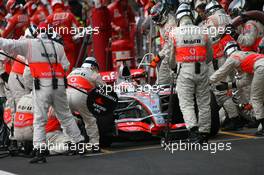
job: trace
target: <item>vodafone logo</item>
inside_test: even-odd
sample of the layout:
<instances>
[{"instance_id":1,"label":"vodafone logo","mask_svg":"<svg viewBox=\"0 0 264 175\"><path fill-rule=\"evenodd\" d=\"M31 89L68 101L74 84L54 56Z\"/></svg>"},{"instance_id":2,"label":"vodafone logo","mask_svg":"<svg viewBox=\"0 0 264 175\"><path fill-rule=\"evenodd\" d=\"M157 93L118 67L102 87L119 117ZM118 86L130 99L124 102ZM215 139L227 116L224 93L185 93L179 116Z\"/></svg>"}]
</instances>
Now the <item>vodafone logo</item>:
<instances>
[{"instance_id":1,"label":"vodafone logo","mask_svg":"<svg viewBox=\"0 0 264 175\"><path fill-rule=\"evenodd\" d=\"M18 116L18 120L24 120L24 114L19 114Z\"/></svg>"},{"instance_id":2,"label":"vodafone logo","mask_svg":"<svg viewBox=\"0 0 264 175\"><path fill-rule=\"evenodd\" d=\"M190 51L191 55L195 55L196 53L196 49L195 48L191 48Z\"/></svg>"},{"instance_id":3,"label":"vodafone logo","mask_svg":"<svg viewBox=\"0 0 264 175\"><path fill-rule=\"evenodd\" d=\"M75 81L76 83L77 79L76 77L72 77L71 79L70 77L70 82L74 83Z\"/></svg>"}]
</instances>

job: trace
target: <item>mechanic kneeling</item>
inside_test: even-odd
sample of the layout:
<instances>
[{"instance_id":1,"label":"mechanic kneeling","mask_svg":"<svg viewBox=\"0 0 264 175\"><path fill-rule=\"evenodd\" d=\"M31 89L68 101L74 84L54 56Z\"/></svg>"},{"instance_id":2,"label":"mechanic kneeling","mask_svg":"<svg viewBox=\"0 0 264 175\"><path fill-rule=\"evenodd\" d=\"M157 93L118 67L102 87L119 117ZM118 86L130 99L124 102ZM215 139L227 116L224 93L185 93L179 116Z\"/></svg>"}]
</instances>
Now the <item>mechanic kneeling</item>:
<instances>
[{"instance_id":1,"label":"mechanic kneeling","mask_svg":"<svg viewBox=\"0 0 264 175\"><path fill-rule=\"evenodd\" d=\"M19 142L24 143L23 147L28 148L28 150L24 149L25 153L30 153L32 146L31 148L33 137L33 122L34 118L33 109L33 101L32 99L33 95L31 92L30 94L24 95L20 100L17 105L17 108L16 113L14 119L14 123L15 139ZM66 153L68 152L68 147L67 149L66 143L70 142L70 138L61 131L60 124L56 117L52 108L49 108L48 118L47 123L45 127L45 130L47 135L46 139L47 139L49 154L52 155Z\"/></svg>"},{"instance_id":2,"label":"mechanic kneeling","mask_svg":"<svg viewBox=\"0 0 264 175\"><path fill-rule=\"evenodd\" d=\"M254 52L247 52L241 51L237 43L235 42L230 42L226 45L225 49L225 54L228 58L224 64L210 77L210 82L213 83L219 82L223 78L230 74L235 68L239 73L246 73L246 75L243 79L228 83L227 82L223 82L215 87L219 90L224 90L233 88L237 88L239 89L251 83L251 88L250 97L254 112L255 112L256 119L258 123L264 126L264 72L264 54L258 54ZM264 127L260 131L256 132L256 136L264 136Z\"/></svg>"}]
</instances>

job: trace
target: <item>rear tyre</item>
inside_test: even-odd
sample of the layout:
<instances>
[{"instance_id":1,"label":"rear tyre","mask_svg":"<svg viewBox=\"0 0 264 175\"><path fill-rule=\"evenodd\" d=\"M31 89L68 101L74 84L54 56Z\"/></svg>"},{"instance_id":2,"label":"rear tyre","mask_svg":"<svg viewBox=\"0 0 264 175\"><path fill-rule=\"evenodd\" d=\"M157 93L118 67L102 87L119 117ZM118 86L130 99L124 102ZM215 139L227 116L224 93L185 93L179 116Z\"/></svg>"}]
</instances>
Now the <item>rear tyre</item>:
<instances>
[{"instance_id":1,"label":"rear tyre","mask_svg":"<svg viewBox=\"0 0 264 175\"><path fill-rule=\"evenodd\" d=\"M114 119L113 114L108 114L104 116L98 116L97 119L97 123L99 131L100 139L100 147L107 147L111 146L111 145L113 141L112 136L113 136L114 128Z\"/></svg>"}]
</instances>

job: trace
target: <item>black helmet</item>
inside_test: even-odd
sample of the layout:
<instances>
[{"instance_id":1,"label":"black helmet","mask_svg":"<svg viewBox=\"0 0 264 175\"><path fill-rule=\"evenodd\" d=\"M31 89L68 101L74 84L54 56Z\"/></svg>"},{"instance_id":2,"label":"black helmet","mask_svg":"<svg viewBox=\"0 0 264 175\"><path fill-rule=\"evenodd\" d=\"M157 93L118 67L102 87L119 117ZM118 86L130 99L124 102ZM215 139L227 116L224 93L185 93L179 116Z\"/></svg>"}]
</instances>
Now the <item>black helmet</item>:
<instances>
[{"instance_id":1,"label":"black helmet","mask_svg":"<svg viewBox=\"0 0 264 175\"><path fill-rule=\"evenodd\" d=\"M150 11L150 13L151 17L155 24L160 25L164 25L166 22L168 18L168 16L169 10L164 3L160 2L159 2L153 6Z\"/></svg>"}]
</instances>

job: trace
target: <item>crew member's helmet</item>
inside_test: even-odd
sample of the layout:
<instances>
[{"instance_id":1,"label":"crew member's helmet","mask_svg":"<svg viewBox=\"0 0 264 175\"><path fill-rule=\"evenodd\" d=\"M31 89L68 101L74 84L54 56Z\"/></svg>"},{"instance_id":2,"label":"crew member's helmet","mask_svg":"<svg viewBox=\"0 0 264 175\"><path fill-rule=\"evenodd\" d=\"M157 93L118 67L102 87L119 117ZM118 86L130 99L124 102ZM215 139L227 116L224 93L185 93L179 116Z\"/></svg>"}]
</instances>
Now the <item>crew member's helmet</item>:
<instances>
[{"instance_id":1,"label":"crew member's helmet","mask_svg":"<svg viewBox=\"0 0 264 175\"><path fill-rule=\"evenodd\" d=\"M99 70L99 66L95 58L93 57L87 57L83 63L81 67L84 68L96 69L98 71Z\"/></svg>"},{"instance_id":2,"label":"crew member's helmet","mask_svg":"<svg viewBox=\"0 0 264 175\"><path fill-rule=\"evenodd\" d=\"M63 8L64 6L64 4L62 0L52 0L51 5L53 11L58 7L59 8Z\"/></svg>"},{"instance_id":3,"label":"crew member's helmet","mask_svg":"<svg viewBox=\"0 0 264 175\"><path fill-rule=\"evenodd\" d=\"M160 25L164 25L168 19L168 17L169 9L161 2L159 2L153 6L150 11L150 15L152 20L153 20L155 24Z\"/></svg>"},{"instance_id":4,"label":"crew member's helmet","mask_svg":"<svg viewBox=\"0 0 264 175\"><path fill-rule=\"evenodd\" d=\"M226 57L228 57L234 52L240 50L240 48L238 44L234 41L231 41L227 43L224 49L224 53Z\"/></svg>"},{"instance_id":5,"label":"crew member's helmet","mask_svg":"<svg viewBox=\"0 0 264 175\"><path fill-rule=\"evenodd\" d=\"M180 21L184 16L188 16L191 20L192 22L194 18L193 15L191 7L192 6L188 3L181 3L178 8L176 12L176 19L178 22L178 26Z\"/></svg>"},{"instance_id":6,"label":"crew member's helmet","mask_svg":"<svg viewBox=\"0 0 264 175\"><path fill-rule=\"evenodd\" d=\"M31 1L30 1L26 3L24 7L26 10L29 16L32 16L37 9L37 4L35 2Z\"/></svg>"},{"instance_id":7,"label":"crew member's helmet","mask_svg":"<svg viewBox=\"0 0 264 175\"><path fill-rule=\"evenodd\" d=\"M222 7L217 1L213 0L207 4L205 8L205 12L207 16L210 16L215 12L221 9L222 9Z\"/></svg>"},{"instance_id":8,"label":"crew member's helmet","mask_svg":"<svg viewBox=\"0 0 264 175\"><path fill-rule=\"evenodd\" d=\"M243 12L245 8L246 2L245 0L235 0L231 2L228 8L228 12L230 16L234 17L238 16Z\"/></svg>"},{"instance_id":9,"label":"crew member's helmet","mask_svg":"<svg viewBox=\"0 0 264 175\"><path fill-rule=\"evenodd\" d=\"M53 7L58 4L64 5L63 4L62 0L52 0L51 5Z\"/></svg>"},{"instance_id":10,"label":"crew member's helmet","mask_svg":"<svg viewBox=\"0 0 264 175\"><path fill-rule=\"evenodd\" d=\"M18 9L22 9L22 4L20 4L15 0L8 0L6 6L7 11L12 14Z\"/></svg>"}]
</instances>

